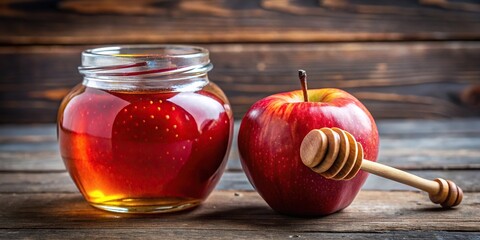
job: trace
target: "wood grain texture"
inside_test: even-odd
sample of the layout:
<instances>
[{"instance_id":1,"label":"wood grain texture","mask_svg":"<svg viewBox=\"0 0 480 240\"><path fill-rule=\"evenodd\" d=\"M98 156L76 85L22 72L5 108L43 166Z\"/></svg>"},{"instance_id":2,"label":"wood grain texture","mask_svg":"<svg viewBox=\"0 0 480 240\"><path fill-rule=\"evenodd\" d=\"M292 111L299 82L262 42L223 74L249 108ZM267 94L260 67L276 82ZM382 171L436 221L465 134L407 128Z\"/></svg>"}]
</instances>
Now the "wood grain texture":
<instances>
[{"instance_id":1,"label":"wood grain texture","mask_svg":"<svg viewBox=\"0 0 480 240\"><path fill-rule=\"evenodd\" d=\"M466 191L480 191L478 187L480 163L478 151L480 147L480 120L476 119L436 120L410 120L406 121L394 120L382 120L377 123L380 133L381 145L380 149L379 162L395 167L407 170L412 173L428 179L440 177L454 180ZM78 192L67 173L59 154L55 136L55 126L52 124L23 126L17 125L6 125L0 126L0 192ZM236 143L236 135L240 124L236 121L235 128L234 145L230 154L227 171L216 189L230 189L253 190L241 168ZM416 190L409 187L371 175L362 189L370 190Z\"/></svg>"},{"instance_id":2,"label":"wood grain texture","mask_svg":"<svg viewBox=\"0 0 480 240\"><path fill-rule=\"evenodd\" d=\"M405 170L471 170L480 169L480 118L470 119L440 120L382 120L377 122L380 134L380 150L378 161L384 164ZM65 168L59 153L56 138L56 129L54 124L45 124L41 125L6 125L0 126L0 172L64 172ZM241 171L237 142L237 138L240 122L236 121L234 128L234 136L227 169L234 172Z\"/></svg>"},{"instance_id":3,"label":"wood grain texture","mask_svg":"<svg viewBox=\"0 0 480 240\"><path fill-rule=\"evenodd\" d=\"M265 239L317 239L334 240L343 239L348 240L353 239L357 240L398 239L431 239L454 240L460 239L471 240L478 240L478 232L462 232L428 231L423 232L413 231L396 231L377 233L356 233L344 232L340 233L322 232L307 232L292 230L281 230L277 229L273 230L256 231L246 230L214 230L192 229L186 228L182 229L142 228L103 229L93 230L87 229L0 229L0 234L6 239L20 239L29 238L33 236L41 236L46 239L65 239L65 235L75 239L156 239L183 239L187 240L204 239L234 239L247 240L256 239L260 240Z\"/></svg>"},{"instance_id":4,"label":"wood grain texture","mask_svg":"<svg viewBox=\"0 0 480 240\"><path fill-rule=\"evenodd\" d=\"M480 87L480 42L417 43L374 43L302 44L220 44L202 45L211 50L211 58L215 66L209 75L211 80L216 83L225 91L232 105L236 119L240 119L254 102L264 97L275 93L299 89L296 73L299 68L307 69L309 76L309 85L311 89L329 87L341 88L353 94L361 100L377 119L392 118L435 118L480 116L480 103L475 89ZM80 52L87 47L0 47L0 123L25 123L54 122L60 99L75 85L81 82L81 77L76 70L80 62Z\"/></svg>"},{"instance_id":5,"label":"wood grain texture","mask_svg":"<svg viewBox=\"0 0 480 240\"><path fill-rule=\"evenodd\" d=\"M79 192L71 179L67 172L0 172L0 193L68 193ZM477 185L480 181L480 177L477 170L447 170L443 171L439 170L409 170L408 172L423 178L429 179L442 178L451 180L458 184L465 192L476 192L480 191L480 186ZM249 182L243 171L226 171L216 188L218 190L230 190L234 189L241 190L253 190L252 186ZM370 175L363 187L366 190L379 190L418 191L417 189L373 175Z\"/></svg>"},{"instance_id":6,"label":"wood grain texture","mask_svg":"<svg viewBox=\"0 0 480 240\"><path fill-rule=\"evenodd\" d=\"M53 124L24 126L14 125L0 125L0 156L5 157L0 160L0 239L25 238L63 239L67 236L73 238L119 238L214 239L279 239L283 238L364 239L404 238L415 239L478 239L480 216L479 212L480 196L478 167L472 167L469 162L458 161L464 170L426 170L440 166L442 162L429 162L428 167L409 171L430 180L436 177L450 178L466 190L464 201L460 207L450 210L443 210L430 203L426 194L412 191L403 185L373 176L369 177L362 190L350 206L338 213L322 218L298 218L285 216L274 213L252 188L243 172L231 165L216 189L203 205L192 211L174 214L152 215L128 215L104 212L90 207L81 196L60 161L38 153L55 152L55 128ZM410 143L427 136L446 140L446 152L456 152L457 148L474 149L480 135L480 121L476 119L457 119L453 120L416 120L402 121L384 120L378 122L381 139L399 140L398 144L390 144L391 148L413 147ZM426 142L418 141L422 145L435 151L441 148ZM27 154L16 158L19 162L4 153ZM458 142L454 138L471 138L472 144L465 140ZM417 159L411 162L412 166L423 161ZM410 156L416 155L414 151L410 151Z\"/></svg>"},{"instance_id":7,"label":"wood grain texture","mask_svg":"<svg viewBox=\"0 0 480 240\"><path fill-rule=\"evenodd\" d=\"M480 151L480 3L470 0L426 0L410 1L342 0L179 0L98 1L62 0L0 0L0 123L54 123L60 99L82 78L77 72L81 50L100 44L183 43L199 44L210 49L215 68L208 76L226 92L232 104L236 120L240 119L253 102L273 93L298 89L296 70L302 67L308 71L311 88L330 87L342 88L354 94L370 109L376 119L397 118L432 118L436 121L378 121L381 138L380 161L430 179L437 177L451 178L467 191L461 207L445 212L430 203L426 194L413 192L411 188L371 175L352 205L340 212L323 218L294 218L274 213L252 188L241 168L237 148L232 147L228 168L214 192L203 205L192 211L174 214L144 216L115 214L93 209L81 197L65 169L58 152L54 125L0 125L0 239L34 238L57 239L73 238L88 239L120 238L163 239L388 239L392 238L425 239L480 239L480 191L479 187ZM437 120L452 117L475 117L471 119Z\"/></svg>"},{"instance_id":8,"label":"wood grain texture","mask_svg":"<svg viewBox=\"0 0 480 240\"><path fill-rule=\"evenodd\" d=\"M106 0L94 1L65 0L61 1L19 0L2 1L0 8L0 43L7 44L87 44L201 42L307 42L330 41L381 41L414 40L451 40L480 39L480 6L477 2L441 1L359 1L351 0L333 1L329 0L317 1L261 0L236 1L216 0L175 1L167 0L160 1L147 0L114 2Z\"/></svg>"},{"instance_id":9,"label":"wood grain texture","mask_svg":"<svg viewBox=\"0 0 480 240\"><path fill-rule=\"evenodd\" d=\"M7 194L0 194L0 221L3 230L18 231L25 229L88 229L92 231L99 229L142 229L146 231L158 229L168 229L173 231L192 230L232 231L271 232L309 232L318 233L322 232L339 233L402 231L480 231L478 223L480 219L479 215L480 193L473 193L467 194L461 207L450 210L443 210L430 204L424 195L407 191L395 192L373 191L362 191L351 205L342 211L324 218L297 218L280 215L271 210L256 192L248 191L214 191L204 204L195 210L186 213L155 215L129 215L103 212L90 207L78 193Z\"/></svg>"}]
</instances>

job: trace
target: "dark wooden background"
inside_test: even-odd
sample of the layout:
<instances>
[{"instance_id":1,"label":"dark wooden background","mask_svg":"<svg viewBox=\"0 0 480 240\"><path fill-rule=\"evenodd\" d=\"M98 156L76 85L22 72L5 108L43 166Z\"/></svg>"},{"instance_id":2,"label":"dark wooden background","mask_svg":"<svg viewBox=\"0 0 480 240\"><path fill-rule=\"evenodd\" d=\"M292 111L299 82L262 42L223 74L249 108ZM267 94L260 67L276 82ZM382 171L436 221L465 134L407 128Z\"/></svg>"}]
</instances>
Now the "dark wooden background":
<instances>
[{"instance_id":1,"label":"dark wooden background","mask_svg":"<svg viewBox=\"0 0 480 240\"><path fill-rule=\"evenodd\" d=\"M55 123L56 111L61 99L81 78L76 69L80 62L80 53L84 49L101 45L155 43L179 43L203 45L209 49L215 67L210 76L226 93L232 104L236 119L240 119L251 104L257 100L273 93L298 89L297 68L307 69L311 88L326 87L342 88L352 93L365 103L376 119L391 118L440 118L480 116L480 1L446 0L361 1L357 0L203 0L176 1L162 0L115 1L99 0L95 1L67 0L62 1L2 0L0 6L0 123Z\"/></svg>"}]
</instances>

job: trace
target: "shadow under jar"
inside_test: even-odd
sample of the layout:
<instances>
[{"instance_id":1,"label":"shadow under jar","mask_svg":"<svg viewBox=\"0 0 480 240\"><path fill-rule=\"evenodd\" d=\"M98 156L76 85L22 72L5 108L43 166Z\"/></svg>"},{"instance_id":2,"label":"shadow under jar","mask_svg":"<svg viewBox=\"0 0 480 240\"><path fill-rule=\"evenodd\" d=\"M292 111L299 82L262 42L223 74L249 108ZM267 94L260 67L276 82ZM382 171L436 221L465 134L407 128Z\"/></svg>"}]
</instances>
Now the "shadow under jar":
<instances>
[{"instance_id":1,"label":"shadow under jar","mask_svg":"<svg viewBox=\"0 0 480 240\"><path fill-rule=\"evenodd\" d=\"M61 154L67 169L76 185L87 201L93 206L104 210L116 212L147 213L170 212L195 207L205 200L218 182L225 168L232 139L233 119L229 103L221 89L208 80L207 72L212 69L208 51L203 48L192 46L158 45L134 45L130 46L107 47L87 50L82 53L82 66L78 69L84 76L83 82L75 87L62 101L58 115L58 137Z\"/></svg>"}]
</instances>

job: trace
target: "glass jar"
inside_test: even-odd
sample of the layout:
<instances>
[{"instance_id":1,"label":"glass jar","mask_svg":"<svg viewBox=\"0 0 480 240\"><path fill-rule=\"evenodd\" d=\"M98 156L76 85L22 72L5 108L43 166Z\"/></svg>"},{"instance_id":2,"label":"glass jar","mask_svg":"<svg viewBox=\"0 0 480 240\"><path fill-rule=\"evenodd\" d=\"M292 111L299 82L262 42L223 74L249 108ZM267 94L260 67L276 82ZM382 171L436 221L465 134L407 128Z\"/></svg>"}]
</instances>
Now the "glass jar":
<instances>
[{"instance_id":1,"label":"glass jar","mask_svg":"<svg viewBox=\"0 0 480 240\"><path fill-rule=\"evenodd\" d=\"M232 139L233 117L227 98L218 86L208 80L207 72L212 69L207 49L193 46L157 45L133 45L91 49L82 52L82 65L78 69L84 77L82 84L77 85L62 101L58 115L58 137L61 155L72 179L89 204L100 209L116 212L151 213L176 211L195 207L205 200L218 182L225 168Z\"/></svg>"}]
</instances>

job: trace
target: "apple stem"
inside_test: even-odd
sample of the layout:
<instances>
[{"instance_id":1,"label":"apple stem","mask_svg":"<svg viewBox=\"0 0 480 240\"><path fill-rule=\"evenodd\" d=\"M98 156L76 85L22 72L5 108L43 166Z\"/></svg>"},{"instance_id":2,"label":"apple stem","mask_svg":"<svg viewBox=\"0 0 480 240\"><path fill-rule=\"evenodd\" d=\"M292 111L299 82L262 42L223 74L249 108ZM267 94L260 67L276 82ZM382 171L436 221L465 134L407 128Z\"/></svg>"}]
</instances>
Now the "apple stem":
<instances>
[{"instance_id":1,"label":"apple stem","mask_svg":"<svg viewBox=\"0 0 480 240\"><path fill-rule=\"evenodd\" d=\"M299 77L302 88L304 100L304 102L308 102L307 81L307 75L305 70L299 69L301 70L298 70Z\"/></svg>"}]
</instances>

